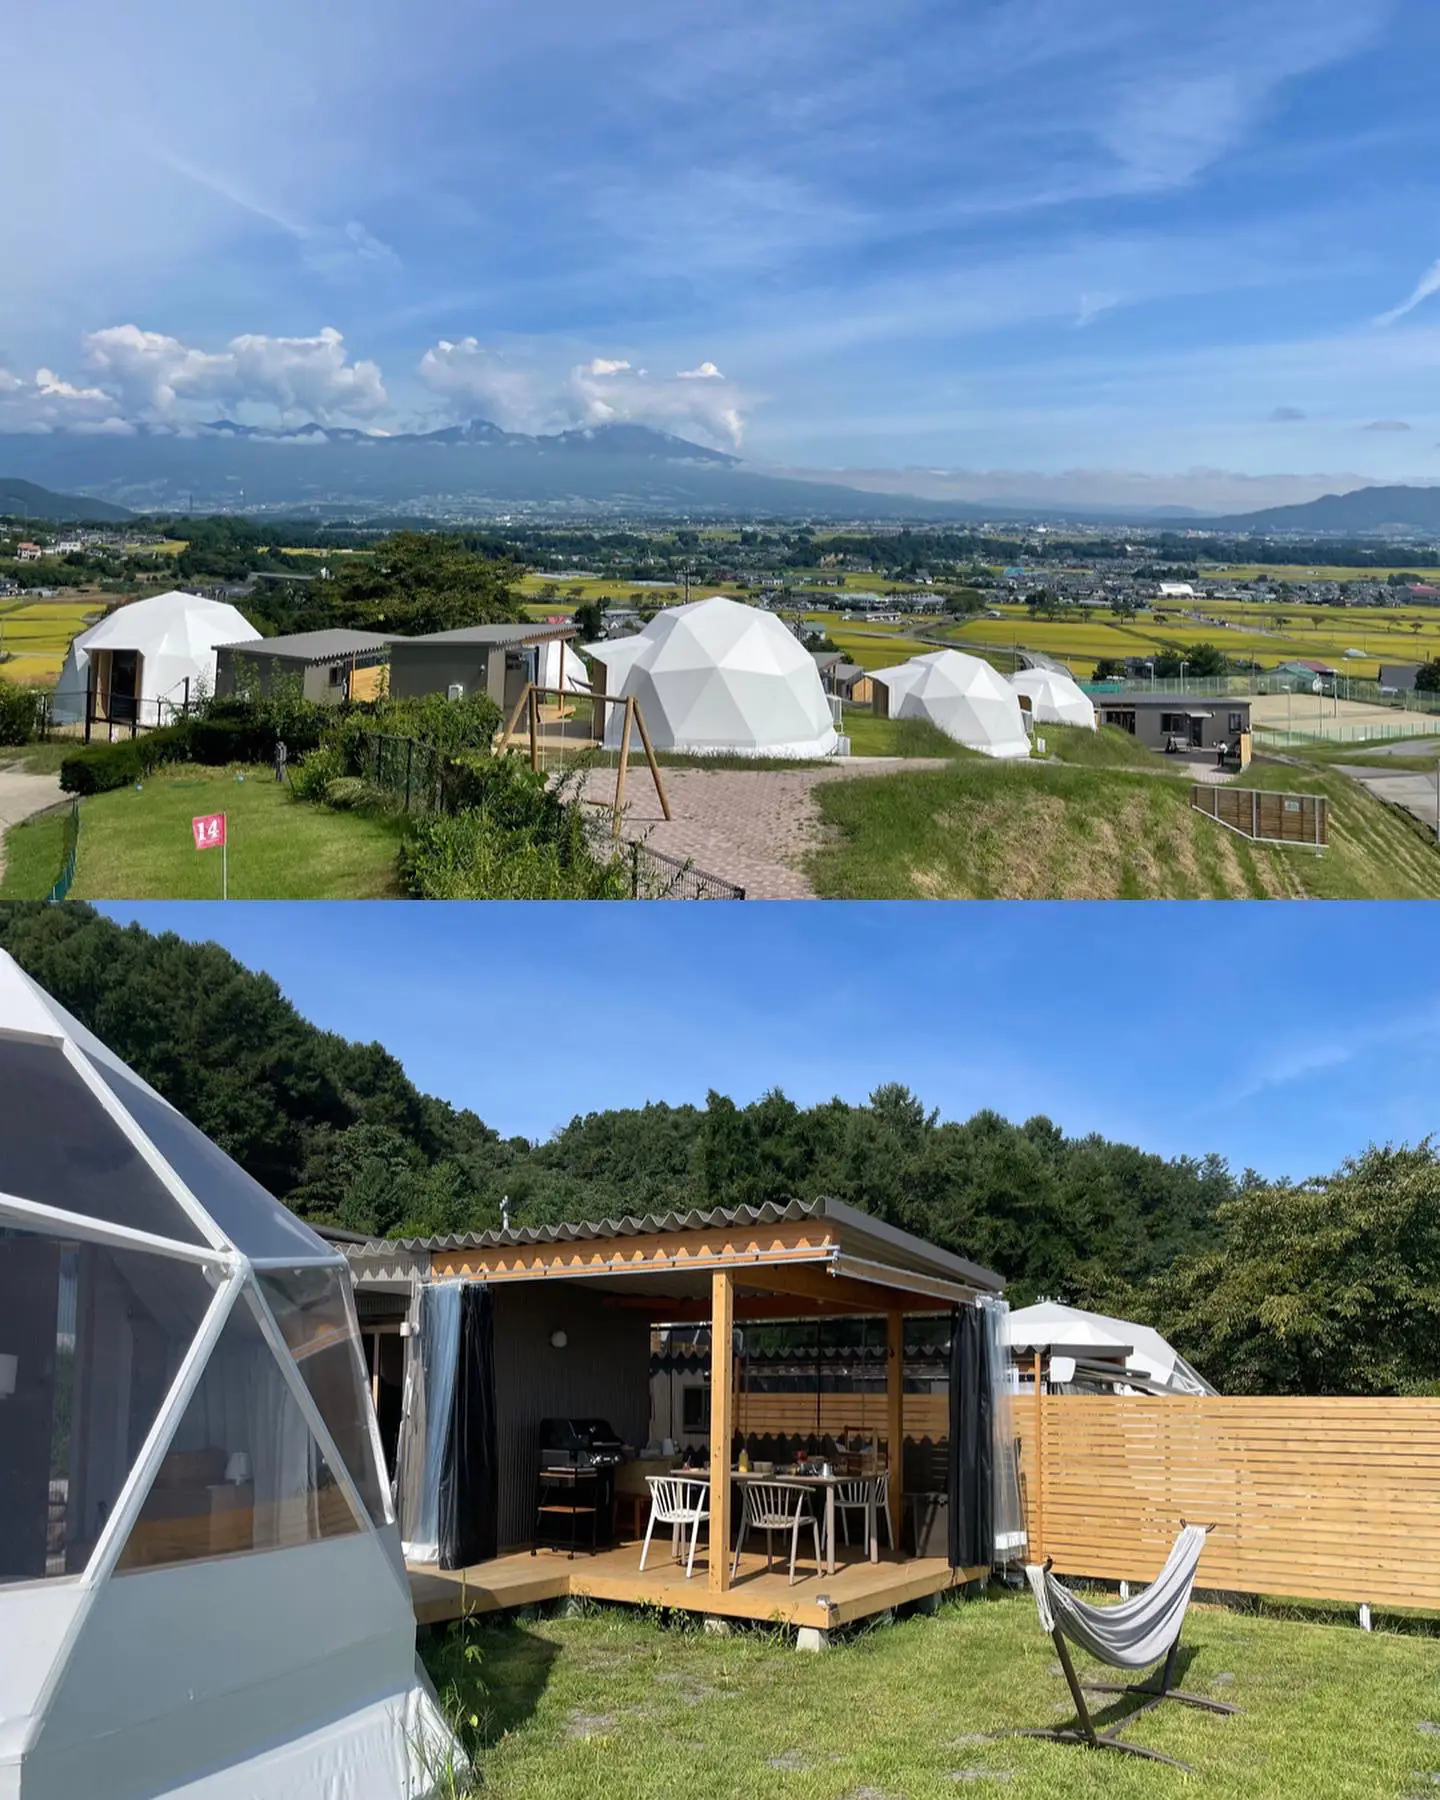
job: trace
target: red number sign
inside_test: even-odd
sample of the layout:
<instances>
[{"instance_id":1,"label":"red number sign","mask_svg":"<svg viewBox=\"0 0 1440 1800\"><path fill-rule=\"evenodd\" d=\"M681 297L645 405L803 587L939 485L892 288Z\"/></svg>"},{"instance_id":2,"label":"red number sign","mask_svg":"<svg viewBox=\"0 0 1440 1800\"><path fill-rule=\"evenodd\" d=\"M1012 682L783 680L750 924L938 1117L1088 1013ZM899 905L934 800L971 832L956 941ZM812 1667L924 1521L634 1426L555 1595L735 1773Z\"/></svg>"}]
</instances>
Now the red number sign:
<instances>
[{"instance_id":1,"label":"red number sign","mask_svg":"<svg viewBox=\"0 0 1440 1800\"><path fill-rule=\"evenodd\" d=\"M192 830L196 851L225 846L226 839L226 816L224 812L192 818Z\"/></svg>"}]
</instances>

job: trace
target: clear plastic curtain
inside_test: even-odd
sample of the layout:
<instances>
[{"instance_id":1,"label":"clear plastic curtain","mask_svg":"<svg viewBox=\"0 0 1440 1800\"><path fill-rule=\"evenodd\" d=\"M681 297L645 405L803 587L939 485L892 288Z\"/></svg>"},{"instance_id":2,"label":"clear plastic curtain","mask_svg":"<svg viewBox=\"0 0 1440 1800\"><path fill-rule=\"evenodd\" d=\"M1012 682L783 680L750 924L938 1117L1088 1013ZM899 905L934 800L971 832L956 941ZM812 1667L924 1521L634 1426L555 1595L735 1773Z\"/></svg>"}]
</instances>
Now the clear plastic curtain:
<instances>
[{"instance_id":1,"label":"clear plastic curtain","mask_svg":"<svg viewBox=\"0 0 1440 1800\"><path fill-rule=\"evenodd\" d=\"M418 1331L410 1338L411 1352L407 1369L397 1482L400 1500L403 1549L407 1560L421 1564L439 1561L439 1511L440 1487L453 1408L461 1323L461 1280L423 1285L420 1291Z\"/></svg>"},{"instance_id":2,"label":"clear plastic curtain","mask_svg":"<svg viewBox=\"0 0 1440 1800\"><path fill-rule=\"evenodd\" d=\"M994 1436L992 1460L993 1484L994 1559L997 1564L1022 1560L1027 1539L1019 1484L1018 1451L1012 1412L1012 1381L1011 1360L1005 1337L1005 1321L1010 1309L1007 1300L986 1296L977 1302L985 1341L985 1367L991 1388L991 1417Z\"/></svg>"}]
</instances>

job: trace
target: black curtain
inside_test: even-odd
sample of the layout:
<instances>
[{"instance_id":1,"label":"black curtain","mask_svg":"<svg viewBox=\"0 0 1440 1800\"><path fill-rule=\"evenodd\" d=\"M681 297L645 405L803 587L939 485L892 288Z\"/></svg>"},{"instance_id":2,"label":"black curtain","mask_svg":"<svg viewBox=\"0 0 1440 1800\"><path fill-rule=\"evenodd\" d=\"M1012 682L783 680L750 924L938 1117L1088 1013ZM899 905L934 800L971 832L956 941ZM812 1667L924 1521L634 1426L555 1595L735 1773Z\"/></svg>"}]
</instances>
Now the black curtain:
<instances>
[{"instance_id":1,"label":"black curtain","mask_svg":"<svg viewBox=\"0 0 1440 1800\"><path fill-rule=\"evenodd\" d=\"M993 1428L989 1344L977 1306L965 1305L955 1311L952 1326L949 1391L949 1561L951 1568L989 1567L993 1558Z\"/></svg>"},{"instance_id":2,"label":"black curtain","mask_svg":"<svg viewBox=\"0 0 1440 1800\"><path fill-rule=\"evenodd\" d=\"M498 1552L498 1456L496 1416L493 1298L487 1286L469 1282L461 1289L458 1358L452 1412L439 1486L439 1567L450 1570L493 1558Z\"/></svg>"}]
</instances>

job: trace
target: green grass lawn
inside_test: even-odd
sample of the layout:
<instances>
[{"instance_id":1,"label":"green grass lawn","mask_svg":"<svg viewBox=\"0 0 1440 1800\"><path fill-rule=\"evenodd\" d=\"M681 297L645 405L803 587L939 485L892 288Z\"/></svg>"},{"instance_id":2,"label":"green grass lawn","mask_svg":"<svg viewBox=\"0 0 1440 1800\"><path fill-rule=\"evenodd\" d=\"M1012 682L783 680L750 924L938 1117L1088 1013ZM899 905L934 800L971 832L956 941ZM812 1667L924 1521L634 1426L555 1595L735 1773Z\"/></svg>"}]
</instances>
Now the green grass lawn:
<instances>
[{"instance_id":1,"label":"green grass lawn","mask_svg":"<svg viewBox=\"0 0 1440 1800\"><path fill-rule=\"evenodd\" d=\"M44 899L58 877L66 853L64 838L70 810L68 804L62 809L35 817L11 828L5 835L3 865L0 869L0 900Z\"/></svg>"},{"instance_id":2,"label":"green grass lawn","mask_svg":"<svg viewBox=\"0 0 1440 1800\"><path fill-rule=\"evenodd\" d=\"M856 708L845 712L842 731L850 737L852 754L859 756L879 756L969 758L976 754L956 742L926 720L880 718L868 710Z\"/></svg>"},{"instance_id":3,"label":"green grass lawn","mask_svg":"<svg viewBox=\"0 0 1440 1800\"><path fill-rule=\"evenodd\" d=\"M976 757L942 770L903 771L820 786L815 801L831 835L806 861L811 881L822 898L1432 898L1440 896L1440 853L1410 817L1381 803L1344 777L1327 771L1255 765L1239 784L1325 793L1331 801L1331 846L1324 854L1256 845L1191 809L1188 780L1119 768L999 763Z\"/></svg>"},{"instance_id":4,"label":"green grass lawn","mask_svg":"<svg viewBox=\"0 0 1440 1800\"><path fill-rule=\"evenodd\" d=\"M262 769L216 769L179 765L156 772L143 785L83 799L74 899L218 899L221 891L221 853L194 851L190 823L193 816L225 810L229 829L229 894L234 899L381 898L399 896L395 867L402 822L396 818L333 812L296 801ZM57 874L61 854L59 828L44 820L12 829L6 840L6 872L0 892L7 898L42 898Z\"/></svg>"},{"instance_id":5,"label":"green grass lawn","mask_svg":"<svg viewBox=\"0 0 1440 1800\"><path fill-rule=\"evenodd\" d=\"M1082 727L1041 723L1036 725L1035 736L1045 741L1045 755L1070 765L1095 768L1150 768L1166 772L1163 759L1140 742L1131 734L1111 726L1102 726L1093 731Z\"/></svg>"},{"instance_id":6,"label":"green grass lawn","mask_svg":"<svg viewBox=\"0 0 1440 1800\"><path fill-rule=\"evenodd\" d=\"M784 1633L758 1631L719 1640L624 1609L469 1628L467 1659L458 1631L428 1644L425 1656L443 1693L458 1675L450 1702L480 1720L479 1791L516 1800L753 1800L940 1800L958 1793L1003 1794L1015 1800L1159 1800L1200 1793L1215 1800L1372 1800L1432 1791L1440 1766L1440 1737L1418 1729L1440 1715L1440 1646L1428 1639L1253 1617L1193 1606L1185 1629L1185 1688L1238 1705L1241 1714L1226 1718L1172 1705L1150 1713L1128 1730L1132 1741L1192 1764L1193 1777L1141 1759L992 1734L1014 1727L1063 1725L1072 1717L1063 1678L1028 1597L993 1592L989 1599L947 1603L935 1617L915 1616L847 1640L823 1655L798 1655Z\"/></svg>"}]
</instances>

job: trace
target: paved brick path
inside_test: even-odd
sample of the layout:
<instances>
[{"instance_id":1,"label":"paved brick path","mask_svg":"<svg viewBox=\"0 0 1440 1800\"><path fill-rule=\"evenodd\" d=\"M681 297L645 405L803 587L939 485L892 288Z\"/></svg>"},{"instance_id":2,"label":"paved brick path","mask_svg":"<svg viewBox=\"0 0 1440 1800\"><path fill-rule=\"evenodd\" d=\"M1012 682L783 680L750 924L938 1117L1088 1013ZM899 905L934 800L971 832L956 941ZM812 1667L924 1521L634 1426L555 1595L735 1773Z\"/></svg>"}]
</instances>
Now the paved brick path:
<instances>
[{"instance_id":1,"label":"paved brick path","mask_svg":"<svg viewBox=\"0 0 1440 1800\"><path fill-rule=\"evenodd\" d=\"M821 826L813 791L823 781L894 772L897 768L915 769L945 767L941 760L874 757L830 761L815 769L754 770L671 768L662 770L673 818L665 822L645 763L630 767L624 836L641 839L656 851L691 861L702 870L740 884L751 899L806 899L815 895L800 866L803 856L821 840ZM614 792L614 771L594 770L587 776L585 798L609 802Z\"/></svg>"}]
</instances>

